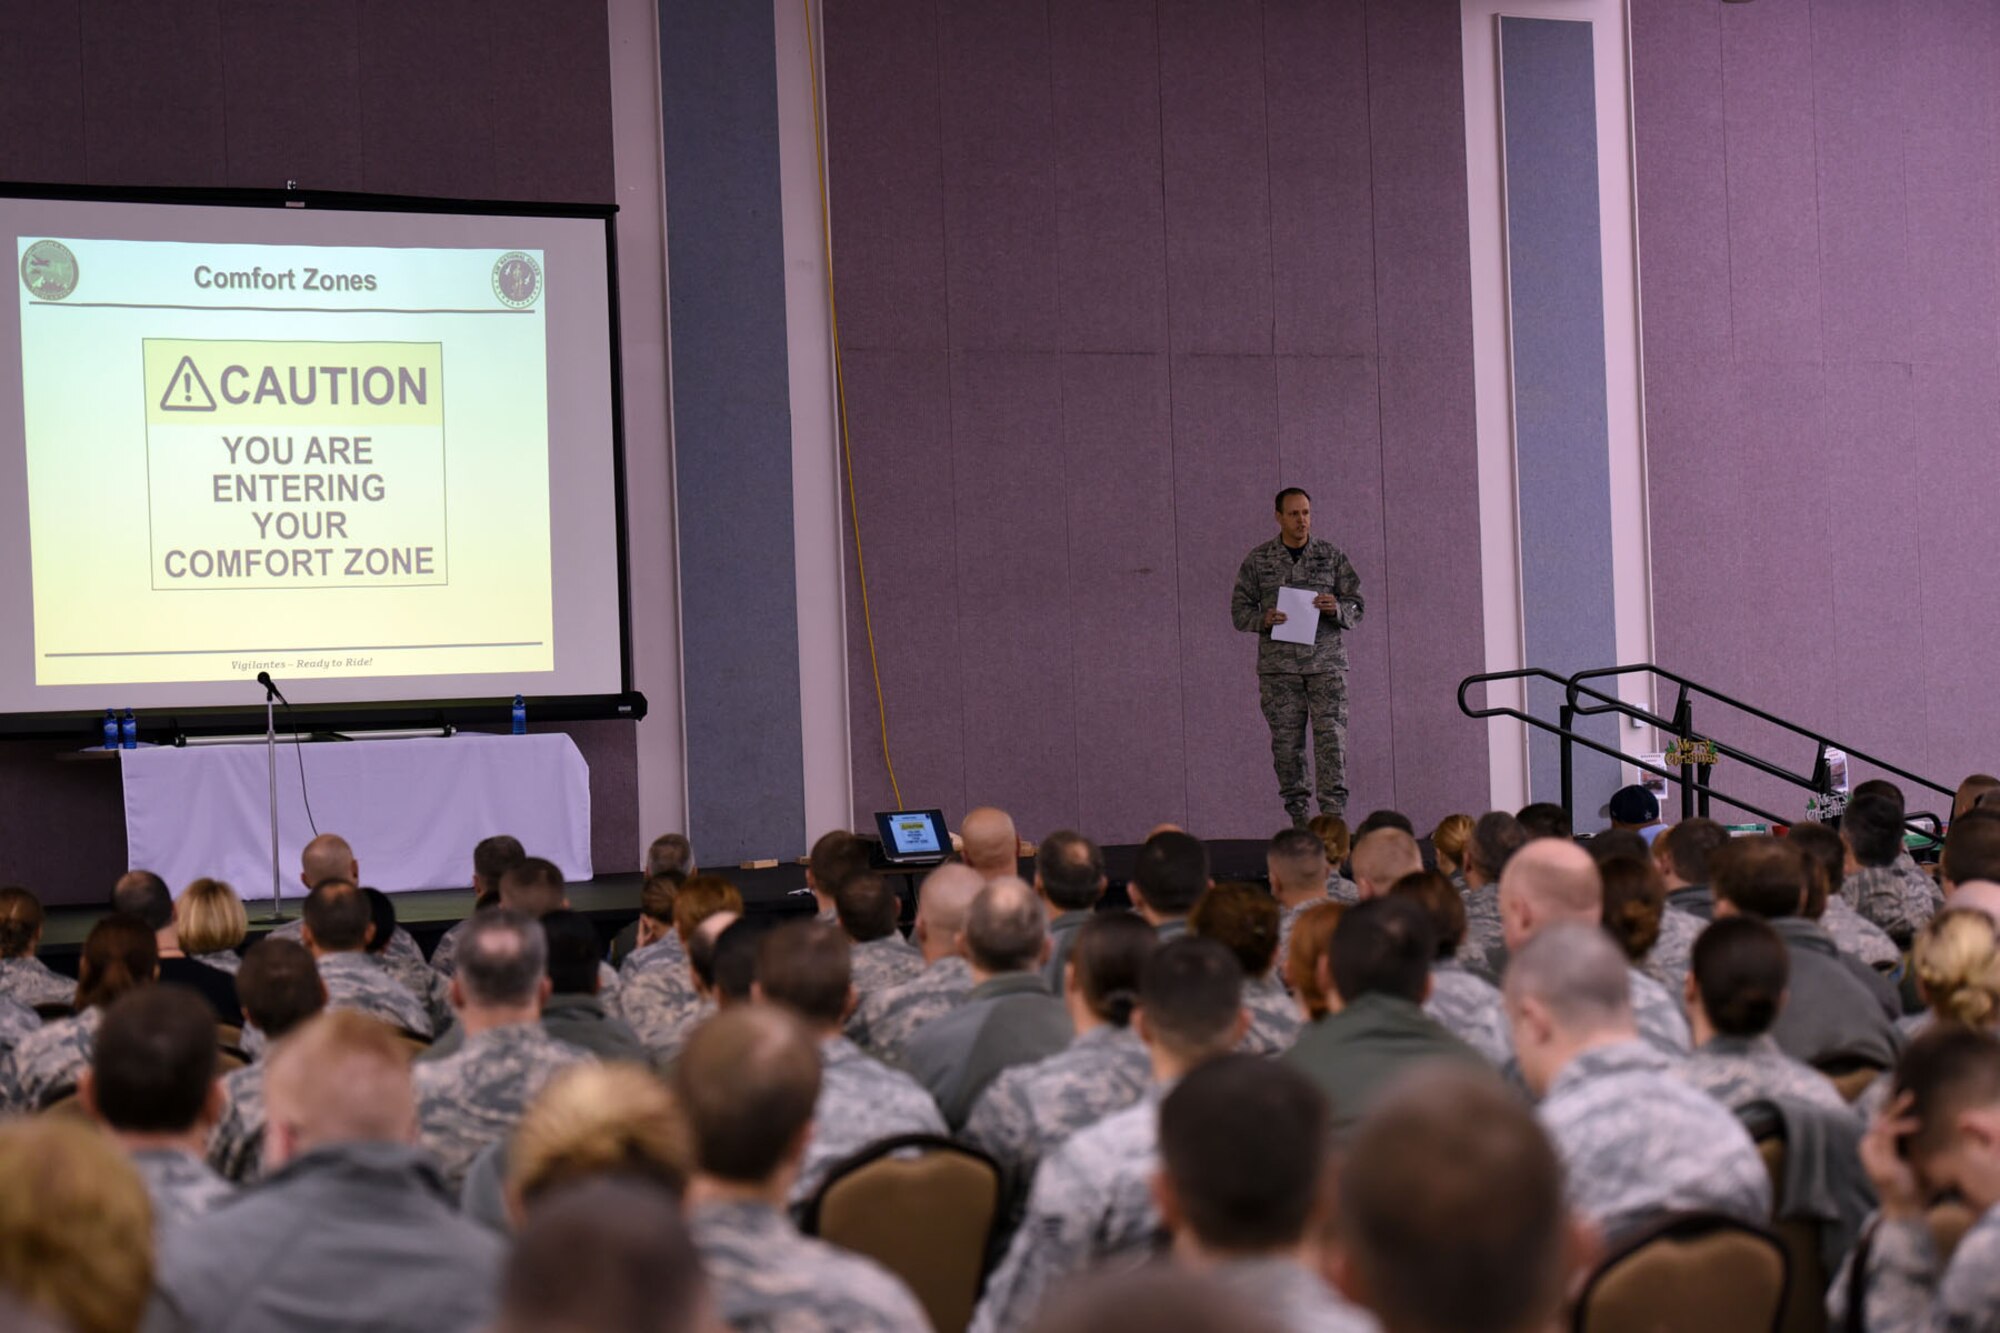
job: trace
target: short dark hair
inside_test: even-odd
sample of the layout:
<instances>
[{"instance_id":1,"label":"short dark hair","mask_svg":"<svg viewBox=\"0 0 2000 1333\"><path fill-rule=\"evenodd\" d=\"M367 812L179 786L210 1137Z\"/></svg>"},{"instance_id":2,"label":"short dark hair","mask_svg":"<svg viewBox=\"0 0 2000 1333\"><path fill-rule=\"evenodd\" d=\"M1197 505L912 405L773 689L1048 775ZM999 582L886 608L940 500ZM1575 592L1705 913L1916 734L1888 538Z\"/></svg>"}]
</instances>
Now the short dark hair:
<instances>
[{"instance_id":1,"label":"short dark hair","mask_svg":"<svg viewBox=\"0 0 2000 1333\"><path fill-rule=\"evenodd\" d=\"M1728 1036L1749 1037L1766 1033L1778 1018L1789 979L1789 959L1785 942L1769 924L1755 917L1734 917L1715 921L1703 930L1692 948L1691 969L1705 1014L1716 1031Z\"/></svg>"},{"instance_id":2,"label":"short dark hair","mask_svg":"<svg viewBox=\"0 0 2000 1333\"><path fill-rule=\"evenodd\" d=\"M784 923L766 932L756 948L756 983L768 1001L784 1006L817 1027L841 1023L844 1018L853 980L849 938L834 925L811 920L797 920Z\"/></svg>"},{"instance_id":3,"label":"short dark hair","mask_svg":"<svg viewBox=\"0 0 2000 1333\"><path fill-rule=\"evenodd\" d=\"M1802 916L1817 921L1824 913L1829 895L1840 892L1844 879L1845 845L1837 831L1823 823L1809 821L1789 826L1786 840L1806 856L1812 875Z\"/></svg>"},{"instance_id":4,"label":"short dark hair","mask_svg":"<svg viewBox=\"0 0 2000 1333\"><path fill-rule=\"evenodd\" d=\"M709 982L723 998L736 1002L750 1000L757 973L757 960L761 936L767 928L748 918L739 918L721 931L715 938L711 957ZM691 964L695 957L695 946L691 941L689 947Z\"/></svg>"},{"instance_id":5,"label":"short dark hair","mask_svg":"<svg viewBox=\"0 0 2000 1333\"><path fill-rule=\"evenodd\" d=\"M1039 897L1017 880L999 880L980 890L967 908L963 936L968 959L975 967L987 972L1029 971L1038 963L1048 937L1046 914Z\"/></svg>"},{"instance_id":6,"label":"short dark hair","mask_svg":"<svg viewBox=\"0 0 2000 1333\"><path fill-rule=\"evenodd\" d=\"M1169 1049L1188 1056L1218 1054L1235 1027L1242 1008L1244 975L1236 959L1216 941L1183 935L1159 946L1147 960L1140 978L1139 1004L1150 1037Z\"/></svg>"},{"instance_id":7,"label":"short dark hair","mask_svg":"<svg viewBox=\"0 0 2000 1333\"><path fill-rule=\"evenodd\" d=\"M504 906L471 917L460 940L455 977L469 1000L476 1004L506 1006L526 1004L535 997L547 969L547 943L536 917Z\"/></svg>"},{"instance_id":8,"label":"short dark hair","mask_svg":"<svg viewBox=\"0 0 2000 1333\"><path fill-rule=\"evenodd\" d=\"M1357 843L1368 834L1382 828L1394 828L1415 837L1416 833L1412 820L1405 814L1397 810L1384 808L1369 812L1352 831L1351 843Z\"/></svg>"},{"instance_id":9,"label":"short dark hair","mask_svg":"<svg viewBox=\"0 0 2000 1333\"><path fill-rule=\"evenodd\" d=\"M634 1175L593 1176L559 1186L533 1202L510 1252L504 1272L498 1333L542 1333L565 1329L619 1330L623 1333L672 1333L696 1327L708 1283L676 1196L663 1185Z\"/></svg>"},{"instance_id":10,"label":"short dark hair","mask_svg":"<svg viewBox=\"0 0 2000 1333\"><path fill-rule=\"evenodd\" d=\"M824 834L813 843L808 859L809 867L820 892L831 895L848 876L867 868L870 859L868 843L848 830L835 830Z\"/></svg>"},{"instance_id":11,"label":"short dark hair","mask_svg":"<svg viewBox=\"0 0 2000 1333\"><path fill-rule=\"evenodd\" d=\"M1917 1037L1905 1050L1896 1069L1892 1100L1906 1092L1913 1096L1911 1111L1920 1125L1905 1141L1910 1157L1928 1157L1951 1144L1958 1115L1966 1109L2000 1102L2000 1042L1989 1032L1952 1023L1936 1023Z\"/></svg>"},{"instance_id":12,"label":"short dark hair","mask_svg":"<svg viewBox=\"0 0 2000 1333\"><path fill-rule=\"evenodd\" d=\"M1598 866L1603 887L1602 922L1631 962L1639 962L1646 958L1658 940L1665 911L1666 885L1649 856L1614 855L1601 860Z\"/></svg>"},{"instance_id":13,"label":"short dark hair","mask_svg":"<svg viewBox=\"0 0 2000 1333\"><path fill-rule=\"evenodd\" d=\"M1166 830L1154 834L1142 845L1135 862L1132 881L1150 908L1166 916L1182 916L1190 911L1208 886L1210 871L1207 850L1200 841L1187 833L1175 830Z\"/></svg>"},{"instance_id":14,"label":"short dark hair","mask_svg":"<svg viewBox=\"0 0 2000 1333\"><path fill-rule=\"evenodd\" d=\"M1697 817L1683 820L1665 830L1656 839L1656 855L1659 847L1665 845L1667 863L1672 867L1674 874L1691 885L1705 885L1711 881L1711 857L1731 841L1731 834L1725 826L1711 819Z\"/></svg>"},{"instance_id":15,"label":"short dark hair","mask_svg":"<svg viewBox=\"0 0 2000 1333\"><path fill-rule=\"evenodd\" d=\"M1454 958L1463 940L1468 925L1463 898L1447 876L1437 870L1422 870L1403 875L1391 886L1390 895L1409 899L1423 910L1431 925L1435 941L1433 958L1437 961Z\"/></svg>"},{"instance_id":16,"label":"short dark hair","mask_svg":"<svg viewBox=\"0 0 2000 1333\"><path fill-rule=\"evenodd\" d=\"M882 874L864 870L847 876L833 892L838 921L849 937L857 943L878 940L894 935L901 905L896 893Z\"/></svg>"},{"instance_id":17,"label":"short dark hair","mask_svg":"<svg viewBox=\"0 0 2000 1333\"><path fill-rule=\"evenodd\" d=\"M288 938L268 937L247 949L234 979L240 1005L249 1021L271 1041L282 1037L322 1010L327 998L313 957L303 945Z\"/></svg>"},{"instance_id":18,"label":"short dark hair","mask_svg":"<svg viewBox=\"0 0 2000 1333\"><path fill-rule=\"evenodd\" d=\"M684 879L693 872L693 851L690 840L681 833L668 833L654 839L648 848L645 871L648 876L671 874Z\"/></svg>"},{"instance_id":19,"label":"short dark hair","mask_svg":"<svg viewBox=\"0 0 2000 1333\"><path fill-rule=\"evenodd\" d=\"M811 1122L821 1083L821 1064L815 1041L803 1023L789 1011L774 1005L739 1005L726 1008L694 1029L673 1069L674 1089L688 1119L699 1170L734 1183L761 1183L771 1178L804 1128Z\"/></svg>"},{"instance_id":20,"label":"short dark hair","mask_svg":"<svg viewBox=\"0 0 2000 1333\"><path fill-rule=\"evenodd\" d=\"M1650 859L1650 847L1643 836L1633 829L1620 827L1602 830L1590 837L1584 844L1589 854L1601 864L1608 859L1621 856L1646 860Z\"/></svg>"},{"instance_id":21,"label":"short dark hair","mask_svg":"<svg viewBox=\"0 0 2000 1333\"><path fill-rule=\"evenodd\" d=\"M1858 791L1849 801L1840 818L1840 833L1853 851L1855 859L1862 867L1876 868L1889 866L1904 849L1902 804L1878 793Z\"/></svg>"},{"instance_id":22,"label":"short dark hair","mask_svg":"<svg viewBox=\"0 0 2000 1333\"><path fill-rule=\"evenodd\" d=\"M212 1008L196 991L168 983L140 988L124 995L106 1007L94 1042L91 1063L97 1112L113 1130L131 1133L182 1133L193 1127L201 1116L216 1076L219 1032Z\"/></svg>"},{"instance_id":23,"label":"short dark hair","mask_svg":"<svg viewBox=\"0 0 2000 1333\"><path fill-rule=\"evenodd\" d=\"M376 888L363 886L361 891L368 905L374 931L367 944L367 953L382 954L388 949L398 928L398 920L394 905L389 896Z\"/></svg>"},{"instance_id":24,"label":"short dark hair","mask_svg":"<svg viewBox=\"0 0 2000 1333\"><path fill-rule=\"evenodd\" d=\"M113 911L134 916L145 922L148 928L156 932L171 924L174 918L172 895L164 879L150 870L132 869L121 876L114 886L111 902Z\"/></svg>"},{"instance_id":25,"label":"short dark hair","mask_svg":"<svg viewBox=\"0 0 2000 1333\"><path fill-rule=\"evenodd\" d=\"M474 847L473 862L475 875L496 889L502 875L526 859L525 850L519 840L512 835L501 834L484 838Z\"/></svg>"},{"instance_id":26,"label":"short dark hair","mask_svg":"<svg viewBox=\"0 0 2000 1333\"><path fill-rule=\"evenodd\" d=\"M1344 1002L1350 1003L1367 993L1380 993L1422 1004L1431 964L1436 953L1435 936L1425 909L1409 898L1392 896L1365 901L1349 908L1335 929L1328 950L1329 967L1335 989Z\"/></svg>"},{"instance_id":27,"label":"short dark hair","mask_svg":"<svg viewBox=\"0 0 2000 1333\"><path fill-rule=\"evenodd\" d=\"M2000 808L1982 804L1953 820L1946 835L1941 864L1942 875L1954 884L1982 880L2000 880Z\"/></svg>"},{"instance_id":28,"label":"short dark hair","mask_svg":"<svg viewBox=\"0 0 2000 1333\"><path fill-rule=\"evenodd\" d=\"M547 971L553 995L588 995L596 993L601 959L601 945L596 928L584 915L564 908L541 917L540 923L547 947Z\"/></svg>"},{"instance_id":29,"label":"short dark hair","mask_svg":"<svg viewBox=\"0 0 2000 1333\"><path fill-rule=\"evenodd\" d=\"M1476 823L1466 849L1468 862L1476 862L1488 880L1496 880L1514 853L1529 840L1527 832L1513 814L1501 811L1491 811L1480 817Z\"/></svg>"},{"instance_id":30,"label":"short dark hair","mask_svg":"<svg viewBox=\"0 0 2000 1333\"><path fill-rule=\"evenodd\" d=\"M355 884L345 879L326 879L312 889L305 899L302 914L305 928L310 931L316 946L330 952L360 951L368 941L372 915L367 898Z\"/></svg>"},{"instance_id":31,"label":"short dark hair","mask_svg":"<svg viewBox=\"0 0 2000 1333\"><path fill-rule=\"evenodd\" d=\"M20 886L0 886L0 958L23 957L31 951L44 926L45 914L39 899L29 890Z\"/></svg>"},{"instance_id":32,"label":"short dark hair","mask_svg":"<svg viewBox=\"0 0 2000 1333\"><path fill-rule=\"evenodd\" d=\"M1035 859L1036 874L1050 902L1063 911L1088 911L1096 904L1104 882L1104 860L1101 850L1092 840L1077 832L1065 829L1048 834L1038 846Z\"/></svg>"},{"instance_id":33,"label":"short dark hair","mask_svg":"<svg viewBox=\"0 0 2000 1333\"><path fill-rule=\"evenodd\" d=\"M1095 914L1078 929L1066 961L1073 972L1086 1003L1095 1015L1117 1027L1126 1027L1138 1002L1142 974L1159 941L1154 928L1132 913Z\"/></svg>"},{"instance_id":34,"label":"short dark hair","mask_svg":"<svg viewBox=\"0 0 2000 1333\"><path fill-rule=\"evenodd\" d=\"M1760 835L1733 839L1710 857L1711 887L1717 902L1727 901L1740 912L1769 920L1795 916L1801 910L1809 878L1813 873L1804 853L1784 840Z\"/></svg>"},{"instance_id":35,"label":"short dark hair","mask_svg":"<svg viewBox=\"0 0 2000 1333\"><path fill-rule=\"evenodd\" d=\"M566 901L566 888L561 869L548 859L529 856L508 869L499 880L501 904L536 917L560 909Z\"/></svg>"},{"instance_id":36,"label":"short dark hair","mask_svg":"<svg viewBox=\"0 0 2000 1333\"><path fill-rule=\"evenodd\" d=\"M1886 798L1900 809L1905 806L1906 800L1903 790L1894 782L1885 778L1876 778L1863 781L1855 785L1852 790L1852 796L1856 797L1865 796Z\"/></svg>"},{"instance_id":37,"label":"short dark hair","mask_svg":"<svg viewBox=\"0 0 2000 1333\"><path fill-rule=\"evenodd\" d=\"M1271 970L1279 941L1282 913L1273 896L1258 886L1241 882L1224 882L1205 891L1188 917L1189 931L1195 935L1216 940L1230 950L1249 979L1261 979Z\"/></svg>"},{"instance_id":38,"label":"short dark hair","mask_svg":"<svg viewBox=\"0 0 2000 1333\"><path fill-rule=\"evenodd\" d=\"M1238 1255L1297 1248L1303 1241L1320 1196L1329 1148L1329 1108L1326 1098L1312 1082L1286 1064L1261 1057L1235 1054L1217 1057L1189 1072L1163 1100L1159 1114L1159 1159L1193 1235L1205 1247Z\"/></svg>"},{"instance_id":39,"label":"short dark hair","mask_svg":"<svg viewBox=\"0 0 2000 1333\"><path fill-rule=\"evenodd\" d=\"M1303 488L1295 487L1286 487L1278 492L1274 501L1274 511L1282 513L1287 497L1294 495L1302 496L1311 504L1311 496Z\"/></svg>"},{"instance_id":40,"label":"short dark hair","mask_svg":"<svg viewBox=\"0 0 2000 1333\"><path fill-rule=\"evenodd\" d=\"M1266 851L1268 859L1295 863L1302 866L1317 865L1322 875L1327 857L1326 842L1308 828L1286 827L1273 836L1267 844Z\"/></svg>"},{"instance_id":41,"label":"short dark hair","mask_svg":"<svg viewBox=\"0 0 2000 1333\"><path fill-rule=\"evenodd\" d=\"M1516 817L1532 839L1545 837L1567 839L1573 837L1573 824L1569 812L1560 805L1552 802L1535 802L1523 807Z\"/></svg>"}]
</instances>

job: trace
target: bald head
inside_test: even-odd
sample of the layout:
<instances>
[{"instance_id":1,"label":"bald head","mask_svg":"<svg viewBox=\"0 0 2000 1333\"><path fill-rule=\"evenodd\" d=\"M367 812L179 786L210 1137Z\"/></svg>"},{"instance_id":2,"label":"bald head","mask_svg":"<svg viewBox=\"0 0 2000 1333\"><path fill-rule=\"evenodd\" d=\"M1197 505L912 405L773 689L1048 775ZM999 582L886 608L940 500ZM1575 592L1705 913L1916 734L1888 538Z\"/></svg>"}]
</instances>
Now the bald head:
<instances>
[{"instance_id":1,"label":"bald head","mask_svg":"<svg viewBox=\"0 0 2000 1333\"><path fill-rule=\"evenodd\" d=\"M358 863L350 846L340 835L328 833L319 835L306 844L301 854L302 881L309 890L329 879L343 879L359 883Z\"/></svg>"},{"instance_id":2,"label":"bald head","mask_svg":"<svg viewBox=\"0 0 2000 1333\"><path fill-rule=\"evenodd\" d=\"M1419 872L1424 868L1420 850L1414 837L1400 828L1380 827L1369 832L1354 843L1351 852L1351 864L1360 899L1365 900L1387 896L1392 886L1405 875Z\"/></svg>"},{"instance_id":3,"label":"bald head","mask_svg":"<svg viewBox=\"0 0 2000 1333\"><path fill-rule=\"evenodd\" d=\"M984 877L968 865L947 862L932 871L920 886L915 928L918 941L931 961L953 953L971 903L985 884Z\"/></svg>"},{"instance_id":4,"label":"bald head","mask_svg":"<svg viewBox=\"0 0 2000 1333\"><path fill-rule=\"evenodd\" d=\"M965 955L975 970L987 974L1024 971L1041 964L1048 946L1046 913L1038 894L1017 876L994 880L975 897L968 910L963 933Z\"/></svg>"},{"instance_id":5,"label":"bald head","mask_svg":"<svg viewBox=\"0 0 2000 1333\"><path fill-rule=\"evenodd\" d=\"M968 812L960 829L965 864L988 880L1017 874L1019 842L1013 819L1005 812L993 807L981 807Z\"/></svg>"},{"instance_id":6,"label":"bald head","mask_svg":"<svg viewBox=\"0 0 2000 1333\"><path fill-rule=\"evenodd\" d=\"M1587 852L1570 840L1547 838L1529 841L1508 860L1499 880L1499 900L1507 947L1515 951L1548 925L1566 922L1596 926L1602 919L1603 888L1599 868Z\"/></svg>"},{"instance_id":7,"label":"bald head","mask_svg":"<svg viewBox=\"0 0 2000 1333\"><path fill-rule=\"evenodd\" d=\"M264 1081L267 1106L266 1163L272 1169L316 1147L348 1142L413 1142L416 1136L417 1117L407 1052L384 1024L351 1011L329 1011L305 1023L275 1046L267 1062Z\"/></svg>"},{"instance_id":8,"label":"bald head","mask_svg":"<svg viewBox=\"0 0 2000 1333\"><path fill-rule=\"evenodd\" d=\"M1947 905L1954 908L1967 908L1983 912L2000 924L2000 884L1990 880L1974 880L1954 886Z\"/></svg>"}]
</instances>

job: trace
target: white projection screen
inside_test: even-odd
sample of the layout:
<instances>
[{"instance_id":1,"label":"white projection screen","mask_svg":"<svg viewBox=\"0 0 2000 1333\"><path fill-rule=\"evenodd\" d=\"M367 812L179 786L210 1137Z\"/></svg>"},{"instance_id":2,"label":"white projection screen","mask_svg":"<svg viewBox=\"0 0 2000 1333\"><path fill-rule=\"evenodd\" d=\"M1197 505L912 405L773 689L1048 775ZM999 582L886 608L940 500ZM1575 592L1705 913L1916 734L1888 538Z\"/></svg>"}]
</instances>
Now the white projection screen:
<instances>
[{"instance_id":1,"label":"white projection screen","mask_svg":"<svg viewBox=\"0 0 2000 1333\"><path fill-rule=\"evenodd\" d=\"M0 310L0 731L63 730L108 707L135 709L145 727L188 729L263 707L256 674L268 670L298 710L319 719L394 713L491 717L493 701L521 694L565 717L636 715L629 670L611 211L290 194L59 197L0 191L0 231L12 240L11 302Z\"/></svg>"}]
</instances>

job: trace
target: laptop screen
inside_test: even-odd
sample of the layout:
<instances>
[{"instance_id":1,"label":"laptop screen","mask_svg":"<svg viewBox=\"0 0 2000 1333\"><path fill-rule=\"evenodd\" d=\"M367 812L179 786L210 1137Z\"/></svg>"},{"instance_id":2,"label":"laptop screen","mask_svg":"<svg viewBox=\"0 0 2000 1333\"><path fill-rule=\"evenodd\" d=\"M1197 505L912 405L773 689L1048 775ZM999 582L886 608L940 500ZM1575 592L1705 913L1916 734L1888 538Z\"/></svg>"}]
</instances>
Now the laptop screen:
<instances>
[{"instance_id":1,"label":"laptop screen","mask_svg":"<svg viewBox=\"0 0 2000 1333\"><path fill-rule=\"evenodd\" d=\"M949 851L950 845L941 810L878 812L877 818L885 854L893 859L941 857Z\"/></svg>"}]
</instances>

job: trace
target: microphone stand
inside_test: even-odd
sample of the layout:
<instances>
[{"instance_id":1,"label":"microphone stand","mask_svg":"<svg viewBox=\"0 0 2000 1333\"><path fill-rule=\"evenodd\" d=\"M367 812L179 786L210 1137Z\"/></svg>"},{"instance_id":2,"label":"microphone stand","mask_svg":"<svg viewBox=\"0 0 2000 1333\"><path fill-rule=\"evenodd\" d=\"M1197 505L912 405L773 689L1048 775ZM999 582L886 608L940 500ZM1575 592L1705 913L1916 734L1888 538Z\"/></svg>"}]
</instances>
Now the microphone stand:
<instances>
[{"instance_id":1,"label":"microphone stand","mask_svg":"<svg viewBox=\"0 0 2000 1333\"><path fill-rule=\"evenodd\" d=\"M278 924L287 920L281 907L277 774L274 704L278 691L268 674L260 674L260 682L266 690L266 716L267 768L269 783L269 803L271 868L271 904L269 916L263 920L267 924Z\"/></svg>"}]
</instances>

